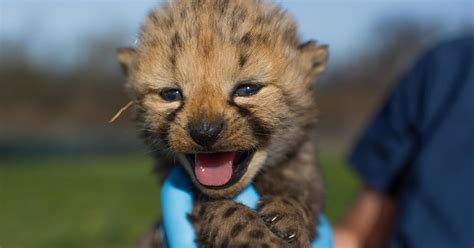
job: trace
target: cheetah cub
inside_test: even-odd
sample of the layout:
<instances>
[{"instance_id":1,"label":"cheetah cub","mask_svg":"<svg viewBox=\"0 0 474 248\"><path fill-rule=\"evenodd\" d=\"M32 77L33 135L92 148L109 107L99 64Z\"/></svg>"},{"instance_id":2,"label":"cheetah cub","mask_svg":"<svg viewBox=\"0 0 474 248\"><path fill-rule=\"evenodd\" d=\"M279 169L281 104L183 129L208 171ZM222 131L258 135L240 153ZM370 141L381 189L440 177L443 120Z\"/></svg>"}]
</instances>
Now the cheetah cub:
<instances>
[{"instance_id":1,"label":"cheetah cub","mask_svg":"<svg viewBox=\"0 0 474 248\"><path fill-rule=\"evenodd\" d=\"M313 83L324 70L327 58L327 48L311 41L302 43L299 38L295 21L276 5L265 0L173 0L162 4L148 15L141 29L136 48L118 49L117 58L128 78L127 87L134 102L138 124L145 143L151 148L161 175L174 166L183 166L198 190L190 219L195 227L199 247L308 247L316 236L315 229L323 201L322 181L315 163L313 132L316 118ZM256 211L229 199L249 184L253 184L262 197ZM160 241L155 240L155 245L160 248Z\"/></svg>"}]
</instances>

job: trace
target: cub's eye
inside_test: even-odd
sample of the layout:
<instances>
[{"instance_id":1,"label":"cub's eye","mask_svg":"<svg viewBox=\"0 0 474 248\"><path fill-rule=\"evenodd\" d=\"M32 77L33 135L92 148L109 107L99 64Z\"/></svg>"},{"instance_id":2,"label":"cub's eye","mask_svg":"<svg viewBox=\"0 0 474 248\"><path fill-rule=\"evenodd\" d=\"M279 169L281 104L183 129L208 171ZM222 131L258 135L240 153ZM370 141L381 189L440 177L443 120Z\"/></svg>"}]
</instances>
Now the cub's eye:
<instances>
[{"instance_id":1,"label":"cub's eye","mask_svg":"<svg viewBox=\"0 0 474 248\"><path fill-rule=\"evenodd\" d=\"M246 97L254 95L263 87L259 85L249 84L244 84L246 85L242 85L236 88L233 94L234 96L239 97Z\"/></svg>"},{"instance_id":2,"label":"cub's eye","mask_svg":"<svg viewBox=\"0 0 474 248\"><path fill-rule=\"evenodd\" d=\"M181 101L182 99L182 95L180 90L176 89L168 89L161 91L159 94L163 99L170 102L177 101Z\"/></svg>"}]
</instances>

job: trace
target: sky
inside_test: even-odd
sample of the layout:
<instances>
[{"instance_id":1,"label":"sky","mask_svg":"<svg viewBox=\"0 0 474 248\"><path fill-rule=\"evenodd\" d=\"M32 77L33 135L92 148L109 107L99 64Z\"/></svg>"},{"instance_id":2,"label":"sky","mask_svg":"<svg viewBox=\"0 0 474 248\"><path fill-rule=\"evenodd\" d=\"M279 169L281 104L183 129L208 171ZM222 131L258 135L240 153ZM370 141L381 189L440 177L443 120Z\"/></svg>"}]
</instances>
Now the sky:
<instances>
[{"instance_id":1,"label":"sky","mask_svg":"<svg viewBox=\"0 0 474 248\"><path fill-rule=\"evenodd\" d=\"M141 22L150 8L156 5L157 0L0 0L0 33L2 40L21 41L26 42L28 50L36 60L40 61L44 58L51 57L62 61L66 64L73 64L76 57L80 55L83 48L83 41L96 37L109 35L120 39L117 43L132 46ZM342 61L362 47L363 44L375 44L380 38L375 29L382 19L414 19L422 23L434 23L440 31L440 36L432 39L445 39L454 37L467 25L474 26L474 0L313 0L280 0L279 3L295 17L300 26L300 33L304 39L315 39L322 43L329 44L332 58L337 61Z\"/></svg>"}]
</instances>

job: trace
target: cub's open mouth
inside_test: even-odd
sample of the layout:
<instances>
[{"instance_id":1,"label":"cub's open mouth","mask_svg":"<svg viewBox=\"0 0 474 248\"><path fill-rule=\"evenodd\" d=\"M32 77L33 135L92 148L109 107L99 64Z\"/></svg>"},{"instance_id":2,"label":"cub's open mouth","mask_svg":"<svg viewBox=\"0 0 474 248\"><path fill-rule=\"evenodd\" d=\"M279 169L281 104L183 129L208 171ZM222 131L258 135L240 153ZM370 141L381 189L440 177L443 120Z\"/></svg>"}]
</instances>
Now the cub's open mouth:
<instances>
[{"instance_id":1,"label":"cub's open mouth","mask_svg":"<svg viewBox=\"0 0 474 248\"><path fill-rule=\"evenodd\" d=\"M240 180L247 170L249 164L255 152L251 151L244 151L242 152L229 152L207 153L188 154L187 157L191 165L194 166L194 174L198 182L203 186L216 189L229 187Z\"/></svg>"}]
</instances>

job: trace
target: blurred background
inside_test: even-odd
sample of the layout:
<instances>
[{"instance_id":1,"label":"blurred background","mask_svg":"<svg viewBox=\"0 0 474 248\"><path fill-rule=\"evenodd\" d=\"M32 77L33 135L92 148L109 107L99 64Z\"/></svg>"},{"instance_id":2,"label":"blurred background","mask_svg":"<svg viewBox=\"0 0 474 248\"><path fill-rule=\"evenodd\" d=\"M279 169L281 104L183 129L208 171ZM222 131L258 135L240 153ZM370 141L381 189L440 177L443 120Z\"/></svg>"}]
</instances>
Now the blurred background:
<instances>
[{"instance_id":1,"label":"blurred background","mask_svg":"<svg viewBox=\"0 0 474 248\"><path fill-rule=\"evenodd\" d=\"M151 159L138 138L129 112L113 124L107 122L128 100L123 90L124 78L115 62L114 56L116 47L133 46L141 21L158 0L0 0L0 247L131 247L159 216L159 183L151 173ZM318 97L320 117L319 130L319 155L328 191L326 211L332 222L337 222L359 186L356 176L346 168L345 158L357 136L398 78L423 51L438 42L457 37L474 30L474 2L470 0L322 0L292 1L278 1L297 19L303 39L315 39L330 46L330 68L318 84Z\"/></svg>"}]
</instances>

